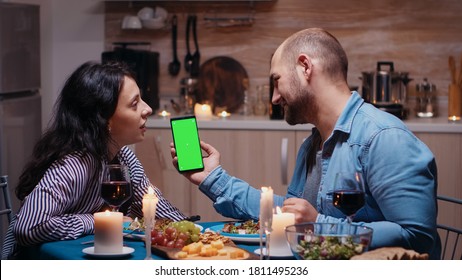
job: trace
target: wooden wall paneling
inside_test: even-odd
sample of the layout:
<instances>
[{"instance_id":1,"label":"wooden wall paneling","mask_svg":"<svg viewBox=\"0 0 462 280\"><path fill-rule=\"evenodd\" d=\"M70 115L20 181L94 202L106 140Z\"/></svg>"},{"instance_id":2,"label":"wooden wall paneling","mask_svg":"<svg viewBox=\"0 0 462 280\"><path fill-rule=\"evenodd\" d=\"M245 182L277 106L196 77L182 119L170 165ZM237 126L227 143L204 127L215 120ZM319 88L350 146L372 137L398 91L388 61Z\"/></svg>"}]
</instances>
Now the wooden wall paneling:
<instances>
[{"instance_id":1,"label":"wooden wall paneling","mask_svg":"<svg viewBox=\"0 0 462 280\"><path fill-rule=\"evenodd\" d=\"M198 34L202 62L214 56L223 55L231 56L241 62L248 71L252 88L261 83L266 83L269 70L269 60L276 47L289 35L299 30L310 27L320 27L325 28L336 36L345 48L350 62L348 82L352 85L360 85L361 71L374 71L378 60L391 60L395 62L396 71L409 72L412 79L410 86L410 95L414 94L414 82L421 82L424 77L428 77L437 87L439 95L446 96L450 78L447 62L448 55L459 57L462 53L462 24L456 24L462 21L462 1L454 0L430 1L432 0L411 1L385 0L381 1L341 0L324 1L308 0L281 0L274 2L256 2L255 7L255 22L252 27L210 28L203 19L204 15L214 10L219 14L226 12L246 12L249 6L245 3L235 4L218 4L187 2L166 2L158 1L150 3L134 1L131 5L126 2L105 2L106 22L106 48L110 48L112 42L138 40L151 42L151 50L160 52L160 95L177 95L179 91L180 79L188 75L183 69L177 77L170 77L167 70L171 57L171 41L169 29L159 30L141 30L129 31L120 29L122 19L125 14L134 14L144 6L163 6L170 12L178 14L178 54L181 60L185 54L185 26L187 13L198 13Z\"/></svg>"}]
</instances>

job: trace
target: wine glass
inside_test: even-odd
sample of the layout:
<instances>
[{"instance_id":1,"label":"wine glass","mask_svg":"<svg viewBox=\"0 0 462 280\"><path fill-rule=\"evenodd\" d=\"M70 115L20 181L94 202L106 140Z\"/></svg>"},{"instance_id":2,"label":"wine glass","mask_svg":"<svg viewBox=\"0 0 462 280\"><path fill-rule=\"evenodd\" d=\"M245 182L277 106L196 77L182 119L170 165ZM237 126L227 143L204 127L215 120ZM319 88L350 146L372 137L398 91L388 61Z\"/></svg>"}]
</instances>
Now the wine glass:
<instances>
[{"instance_id":1,"label":"wine glass","mask_svg":"<svg viewBox=\"0 0 462 280\"><path fill-rule=\"evenodd\" d=\"M348 222L351 224L354 216L357 211L364 206L365 202L365 190L363 177L360 172L354 171L356 172L341 172L337 173L334 182L333 194L332 199L333 205L344 213L347 217Z\"/></svg>"},{"instance_id":2,"label":"wine glass","mask_svg":"<svg viewBox=\"0 0 462 280\"><path fill-rule=\"evenodd\" d=\"M100 194L107 204L111 207L113 212L118 212L121 205L131 198L132 191L129 174L127 166L120 164L109 164L104 166L104 178L101 184Z\"/></svg>"}]
</instances>

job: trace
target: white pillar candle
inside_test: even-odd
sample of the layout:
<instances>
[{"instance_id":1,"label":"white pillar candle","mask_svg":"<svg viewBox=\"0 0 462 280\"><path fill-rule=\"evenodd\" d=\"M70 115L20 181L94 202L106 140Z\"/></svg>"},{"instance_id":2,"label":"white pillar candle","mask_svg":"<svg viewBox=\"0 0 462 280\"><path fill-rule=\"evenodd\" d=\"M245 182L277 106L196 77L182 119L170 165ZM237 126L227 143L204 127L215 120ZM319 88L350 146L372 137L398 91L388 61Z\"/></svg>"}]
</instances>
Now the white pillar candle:
<instances>
[{"instance_id":1,"label":"white pillar candle","mask_svg":"<svg viewBox=\"0 0 462 280\"><path fill-rule=\"evenodd\" d=\"M260 226L265 230L270 230L272 222L273 210L273 191L271 187L265 187L265 186L261 188L260 209Z\"/></svg>"},{"instance_id":2,"label":"white pillar candle","mask_svg":"<svg viewBox=\"0 0 462 280\"><path fill-rule=\"evenodd\" d=\"M272 226L273 230L271 234L270 243L270 254L276 256L291 256L292 254L288 243L285 234L285 229L287 226L295 224L295 215L292 213L282 212L278 206L276 211L273 215Z\"/></svg>"},{"instance_id":3,"label":"white pillar candle","mask_svg":"<svg viewBox=\"0 0 462 280\"><path fill-rule=\"evenodd\" d=\"M104 212L99 212L94 214L94 231L95 235L94 252L97 253L121 253L123 250L123 212L114 212L106 211Z\"/></svg>"},{"instance_id":4,"label":"white pillar candle","mask_svg":"<svg viewBox=\"0 0 462 280\"><path fill-rule=\"evenodd\" d=\"M212 115L211 106L207 104L202 104L196 103L194 109L194 113L197 119L211 119L212 117Z\"/></svg>"},{"instance_id":5,"label":"white pillar candle","mask_svg":"<svg viewBox=\"0 0 462 280\"><path fill-rule=\"evenodd\" d=\"M146 255L145 259L152 259L151 254L151 249L147 249L151 247L151 232L154 227L155 223L155 218L156 210L158 199L156 195L152 186L149 186L148 193L143 196L142 203L142 208L144 219L145 227L145 239Z\"/></svg>"},{"instance_id":6,"label":"white pillar candle","mask_svg":"<svg viewBox=\"0 0 462 280\"><path fill-rule=\"evenodd\" d=\"M158 199L154 192L154 190L151 185L150 187L149 185L148 192L148 193L143 196L142 205L142 209L144 217L144 221L146 225L153 226L155 221L156 208L158 201Z\"/></svg>"}]
</instances>

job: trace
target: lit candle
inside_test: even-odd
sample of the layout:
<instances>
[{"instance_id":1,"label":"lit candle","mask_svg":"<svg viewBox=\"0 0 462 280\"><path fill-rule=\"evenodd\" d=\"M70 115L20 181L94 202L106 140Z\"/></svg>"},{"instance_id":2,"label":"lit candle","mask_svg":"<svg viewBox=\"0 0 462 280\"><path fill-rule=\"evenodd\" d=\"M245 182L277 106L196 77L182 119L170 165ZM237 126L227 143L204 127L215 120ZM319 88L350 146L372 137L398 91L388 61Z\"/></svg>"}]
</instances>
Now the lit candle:
<instances>
[{"instance_id":1,"label":"lit candle","mask_svg":"<svg viewBox=\"0 0 462 280\"><path fill-rule=\"evenodd\" d=\"M158 115L164 118L166 118L170 116L170 113L168 111L164 110L160 112L159 111Z\"/></svg>"},{"instance_id":2,"label":"lit candle","mask_svg":"<svg viewBox=\"0 0 462 280\"><path fill-rule=\"evenodd\" d=\"M261 227L265 230L270 230L273 213L272 208L273 210L273 191L271 187L265 187L265 186L261 188L260 209L260 223Z\"/></svg>"},{"instance_id":3,"label":"lit candle","mask_svg":"<svg viewBox=\"0 0 462 280\"><path fill-rule=\"evenodd\" d=\"M285 229L287 226L295 224L295 215L292 213L286 213L288 212L283 213L279 207L276 208L276 213L273 214L272 225L273 230L271 234L270 243L270 250L271 255L287 256L291 256L292 254L285 235Z\"/></svg>"},{"instance_id":4,"label":"lit candle","mask_svg":"<svg viewBox=\"0 0 462 280\"><path fill-rule=\"evenodd\" d=\"M123 250L123 212L114 212L106 211L104 212L99 212L94 214L94 232L95 236L94 251L96 253L121 253Z\"/></svg>"},{"instance_id":5,"label":"lit candle","mask_svg":"<svg viewBox=\"0 0 462 280\"><path fill-rule=\"evenodd\" d=\"M223 118L226 118L230 116L231 114L226 111L222 111L222 112L217 115L221 117Z\"/></svg>"},{"instance_id":6,"label":"lit candle","mask_svg":"<svg viewBox=\"0 0 462 280\"><path fill-rule=\"evenodd\" d=\"M212 117L212 115L211 106L207 104L202 104L196 103L194 109L194 113L197 119L211 119Z\"/></svg>"},{"instance_id":7,"label":"lit candle","mask_svg":"<svg viewBox=\"0 0 462 280\"><path fill-rule=\"evenodd\" d=\"M447 118L449 119L447 120L455 122L460 120L460 117L454 115Z\"/></svg>"}]
</instances>

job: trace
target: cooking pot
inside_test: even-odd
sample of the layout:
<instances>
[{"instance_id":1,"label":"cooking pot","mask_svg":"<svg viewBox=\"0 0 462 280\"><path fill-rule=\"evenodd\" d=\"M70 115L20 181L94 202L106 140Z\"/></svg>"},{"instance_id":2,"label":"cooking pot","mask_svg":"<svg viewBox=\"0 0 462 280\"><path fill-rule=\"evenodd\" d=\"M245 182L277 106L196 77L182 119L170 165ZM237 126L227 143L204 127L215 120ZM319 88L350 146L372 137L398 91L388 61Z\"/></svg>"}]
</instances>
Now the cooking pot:
<instances>
[{"instance_id":1,"label":"cooking pot","mask_svg":"<svg viewBox=\"0 0 462 280\"><path fill-rule=\"evenodd\" d=\"M389 61L377 61L377 67L376 71L368 72L362 72L362 95L366 102L372 103L377 107L385 111L387 111L395 115L400 118L405 118L405 111L404 109L407 98L407 85L411 80L408 72L394 72L394 63Z\"/></svg>"}]
</instances>

